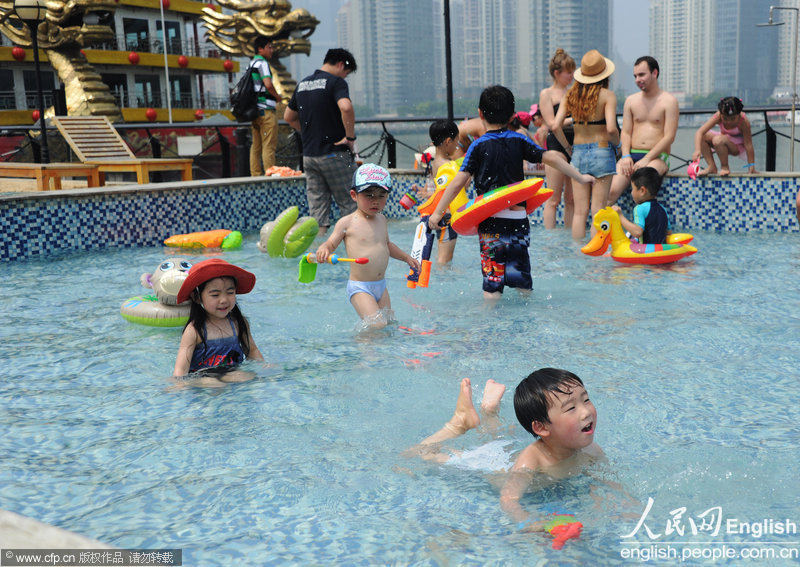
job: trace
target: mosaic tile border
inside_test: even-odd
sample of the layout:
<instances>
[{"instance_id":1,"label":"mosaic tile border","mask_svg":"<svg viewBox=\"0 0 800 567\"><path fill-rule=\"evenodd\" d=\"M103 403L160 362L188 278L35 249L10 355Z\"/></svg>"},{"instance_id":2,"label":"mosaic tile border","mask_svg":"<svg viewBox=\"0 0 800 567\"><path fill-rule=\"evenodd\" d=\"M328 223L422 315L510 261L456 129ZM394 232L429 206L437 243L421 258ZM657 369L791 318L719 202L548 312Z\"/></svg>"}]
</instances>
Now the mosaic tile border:
<instances>
[{"instance_id":1,"label":"mosaic tile border","mask_svg":"<svg viewBox=\"0 0 800 567\"><path fill-rule=\"evenodd\" d=\"M0 195L0 227L4 236L0 251L0 262L27 259L74 251L158 245L169 235L218 228L254 231L291 204L299 204L302 214L307 214L304 177L287 179L247 178L53 192ZM734 176L728 179L714 178L693 181L685 177L668 177L660 198L672 216L674 227L684 230L706 230L732 232L800 232L794 211L798 182L797 177ZM391 219L413 218L413 213L399 206L399 198L421 179L419 171L396 171L394 175L395 188L384 213ZM540 208L530 217L533 225L541 224L542 212ZM625 195L620 204L625 211L632 208L631 199Z\"/></svg>"}]
</instances>

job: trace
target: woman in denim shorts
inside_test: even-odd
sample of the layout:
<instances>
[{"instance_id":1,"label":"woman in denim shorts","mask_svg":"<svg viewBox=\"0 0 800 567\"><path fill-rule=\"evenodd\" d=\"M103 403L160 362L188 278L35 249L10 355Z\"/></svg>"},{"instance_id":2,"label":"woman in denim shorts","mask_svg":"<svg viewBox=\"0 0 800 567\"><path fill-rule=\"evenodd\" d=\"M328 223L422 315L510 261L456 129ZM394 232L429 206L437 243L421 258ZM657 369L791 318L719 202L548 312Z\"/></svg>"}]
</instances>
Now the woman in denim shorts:
<instances>
[{"instance_id":1,"label":"woman in denim shorts","mask_svg":"<svg viewBox=\"0 0 800 567\"><path fill-rule=\"evenodd\" d=\"M581 67L574 72L575 83L568 92L556 116L554 133L564 147L570 149L562 128L566 116L572 114L575 135L572 149L572 164L582 173L594 176L598 180L593 184L579 184L573 180L574 213L572 227L572 237L579 240L585 237L587 219L591 209L592 216L606 205L612 178L616 171L616 160L615 147L619 145L619 133L616 120L617 96L608 88L609 78L615 67L612 61L604 57L596 50L591 50L582 57ZM596 232L592 225L592 235Z\"/></svg>"}]
</instances>

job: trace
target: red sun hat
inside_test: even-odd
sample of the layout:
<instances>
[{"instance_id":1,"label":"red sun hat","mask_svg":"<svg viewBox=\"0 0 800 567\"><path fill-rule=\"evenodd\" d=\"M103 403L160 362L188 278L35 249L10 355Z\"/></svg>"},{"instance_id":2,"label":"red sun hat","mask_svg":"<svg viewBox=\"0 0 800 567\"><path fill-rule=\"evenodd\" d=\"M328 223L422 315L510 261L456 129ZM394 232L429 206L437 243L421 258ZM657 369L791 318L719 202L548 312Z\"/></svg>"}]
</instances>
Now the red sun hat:
<instances>
[{"instance_id":1,"label":"red sun hat","mask_svg":"<svg viewBox=\"0 0 800 567\"><path fill-rule=\"evenodd\" d=\"M194 264L190 269L177 295L177 303L182 303L187 300L196 288L207 281L220 277L232 277L236 283L236 294L247 294L253 289L256 279L254 274L218 258L213 258Z\"/></svg>"}]
</instances>

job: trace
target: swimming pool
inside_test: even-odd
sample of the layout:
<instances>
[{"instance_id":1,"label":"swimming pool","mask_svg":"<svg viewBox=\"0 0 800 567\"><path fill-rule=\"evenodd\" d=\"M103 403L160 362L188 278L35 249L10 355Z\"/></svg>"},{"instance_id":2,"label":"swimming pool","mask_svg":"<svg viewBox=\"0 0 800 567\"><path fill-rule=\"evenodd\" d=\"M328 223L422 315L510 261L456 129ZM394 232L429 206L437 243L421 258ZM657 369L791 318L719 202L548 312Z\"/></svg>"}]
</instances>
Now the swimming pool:
<instances>
[{"instance_id":1,"label":"swimming pool","mask_svg":"<svg viewBox=\"0 0 800 567\"><path fill-rule=\"evenodd\" d=\"M430 289L407 290L403 263L392 261L388 283L399 324L423 332L388 331L373 337L355 335L356 315L345 299L346 266L321 266L314 284L297 284L297 261L267 258L255 248L256 234L249 234L241 251L226 252L224 258L252 270L259 277L254 292L240 299L258 345L273 367L249 364L257 379L223 388L171 390L169 379L181 331L129 325L118 314L122 301L141 292L137 279L173 253L160 248L113 250L7 264L3 304L9 321L1 330L0 355L8 368L1 386L0 507L124 548L183 548L184 565L380 563L537 564L541 559L603 565L620 561L624 548L669 542L681 550L690 541L762 545L750 535L672 533L651 541L642 528L630 539L649 497L655 500L645 524L662 535L673 510L686 506L681 525L714 507L738 521L800 519L796 474L800 413L797 403L800 306L796 284L800 270L800 244L793 235L695 233L699 254L668 267L633 267L581 255L566 232L532 228L533 294L526 300L512 291L493 308L482 303L476 238L460 239L452 267L432 273ZM583 378L599 411L597 439L610 460L585 475L557 483L525 498L524 507L541 514L557 508L575 513L585 526L582 539L554 552L545 536L519 533L499 509L497 488L480 472L405 458L402 451L438 429L452 414L461 377L471 377L476 405L486 379L492 378L509 386L501 410L505 436L517 450L532 441L514 419L511 391L521 378L542 365L568 368ZM408 249L414 223L390 222L392 240ZM451 446L474 449L489 439L473 431ZM798 542L798 537L771 535L769 541Z\"/></svg>"}]
</instances>

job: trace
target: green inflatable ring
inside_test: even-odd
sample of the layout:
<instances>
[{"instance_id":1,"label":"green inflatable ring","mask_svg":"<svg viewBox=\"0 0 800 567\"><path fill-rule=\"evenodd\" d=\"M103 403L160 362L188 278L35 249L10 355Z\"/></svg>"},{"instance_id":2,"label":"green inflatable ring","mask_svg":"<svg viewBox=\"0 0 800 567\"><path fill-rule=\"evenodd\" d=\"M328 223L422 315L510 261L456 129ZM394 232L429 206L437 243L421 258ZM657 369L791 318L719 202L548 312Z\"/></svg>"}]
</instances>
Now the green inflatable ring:
<instances>
[{"instance_id":1,"label":"green inflatable ring","mask_svg":"<svg viewBox=\"0 0 800 567\"><path fill-rule=\"evenodd\" d=\"M296 205L286 209L274 220L267 223L261 229L258 248L273 257L297 257L306 251L316 237L319 229L317 221L311 217L305 217L299 218L299 209Z\"/></svg>"}]
</instances>

